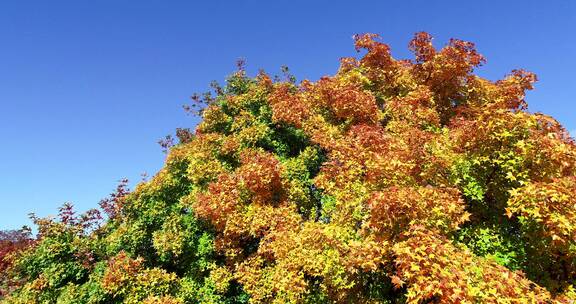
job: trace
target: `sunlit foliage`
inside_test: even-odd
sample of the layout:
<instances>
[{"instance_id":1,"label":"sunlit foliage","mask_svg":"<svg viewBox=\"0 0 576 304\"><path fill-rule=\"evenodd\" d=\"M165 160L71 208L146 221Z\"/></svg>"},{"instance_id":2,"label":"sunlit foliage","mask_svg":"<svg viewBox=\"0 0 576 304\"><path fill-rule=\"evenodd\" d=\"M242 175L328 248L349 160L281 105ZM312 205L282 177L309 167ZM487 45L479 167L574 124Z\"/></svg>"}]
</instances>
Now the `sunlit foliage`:
<instances>
[{"instance_id":1,"label":"sunlit foliage","mask_svg":"<svg viewBox=\"0 0 576 304\"><path fill-rule=\"evenodd\" d=\"M213 84L214 93L193 96L195 104L185 109L204 118L194 131L177 129L178 143L170 136L160 141L167 154L165 166L150 180L139 184L131 193L124 180L113 195L100 203L103 214L95 210L77 216L69 204L62 207L58 218L35 219L39 233L37 239L12 253L6 267L10 282L18 282L4 299L5 303L571 303L576 297L576 144L560 124L549 116L527 112L526 91L532 89L537 76L524 70L514 70L502 80L492 81L473 74L486 61L472 43L453 39L440 49L435 48L428 33L417 33L408 45L415 58L402 60L391 57L390 48L372 33L353 37L361 58L343 58L337 74L299 83L283 67L284 77L271 77L262 71L251 79L240 62L224 86Z\"/></svg>"}]
</instances>

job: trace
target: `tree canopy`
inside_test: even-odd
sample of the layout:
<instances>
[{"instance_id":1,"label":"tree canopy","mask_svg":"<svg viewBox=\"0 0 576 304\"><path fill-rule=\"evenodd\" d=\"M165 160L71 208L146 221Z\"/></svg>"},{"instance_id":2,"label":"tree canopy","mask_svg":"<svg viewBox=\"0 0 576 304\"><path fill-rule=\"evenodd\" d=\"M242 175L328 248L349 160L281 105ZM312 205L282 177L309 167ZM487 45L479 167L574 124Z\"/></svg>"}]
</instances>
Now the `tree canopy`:
<instances>
[{"instance_id":1,"label":"tree canopy","mask_svg":"<svg viewBox=\"0 0 576 304\"><path fill-rule=\"evenodd\" d=\"M474 75L474 69L486 62L473 43L452 39L441 49L434 48L430 34L417 32L408 46L415 58L402 60L392 58L389 47L372 33L353 37L360 58L342 58L337 74L299 83L287 71L283 77L271 77L263 72L250 78L241 63L223 86L213 84L213 93L194 96L195 112L203 118L194 132L184 129L177 130L178 144L171 146L170 139L162 141L168 152L164 166L155 176L128 192L125 180L111 196L100 203L101 208L77 216L69 204L62 207L58 218L34 218L39 236L1 258L8 265L2 282L12 285L4 303L571 303L576 297L576 143L556 120L543 114L528 112L524 94L532 89L537 76L524 70L514 70L502 80L493 81Z\"/></svg>"}]
</instances>

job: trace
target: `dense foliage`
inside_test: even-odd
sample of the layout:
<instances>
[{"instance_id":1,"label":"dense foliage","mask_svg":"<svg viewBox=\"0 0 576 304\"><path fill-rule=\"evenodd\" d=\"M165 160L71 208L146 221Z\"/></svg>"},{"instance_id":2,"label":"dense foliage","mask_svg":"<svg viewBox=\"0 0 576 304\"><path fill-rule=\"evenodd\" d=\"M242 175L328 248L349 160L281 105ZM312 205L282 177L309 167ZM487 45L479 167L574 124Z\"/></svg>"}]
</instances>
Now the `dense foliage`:
<instances>
[{"instance_id":1,"label":"dense foliage","mask_svg":"<svg viewBox=\"0 0 576 304\"><path fill-rule=\"evenodd\" d=\"M21 283L20 281L14 281L12 277L8 274L8 270L12 263L13 257L20 251L30 247L33 243L30 230L25 226L23 229L17 230L0 231L0 299Z\"/></svg>"},{"instance_id":2,"label":"dense foliage","mask_svg":"<svg viewBox=\"0 0 576 304\"><path fill-rule=\"evenodd\" d=\"M75 215L70 205L63 206L57 219L35 219L40 231L37 240L8 260L10 280L21 284L3 300L8 303L571 303L576 297L576 144L559 123L547 115L528 113L524 93L532 88L536 75L517 69L501 80L491 81L475 75L473 70L485 62L472 43L454 39L441 49L434 48L429 34L417 33L409 46L416 58L409 60L394 60L388 47L371 34L355 36L355 45L362 58L344 58L336 75L297 84L292 76L272 78L262 72L251 79L241 65L223 87L214 84L214 94L194 97L203 120L194 132L178 129L179 143L171 147L172 138L161 141L168 151L165 166L158 174L129 193L124 181L110 198L101 202L101 210Z\"/></svg>"}]
</instances>

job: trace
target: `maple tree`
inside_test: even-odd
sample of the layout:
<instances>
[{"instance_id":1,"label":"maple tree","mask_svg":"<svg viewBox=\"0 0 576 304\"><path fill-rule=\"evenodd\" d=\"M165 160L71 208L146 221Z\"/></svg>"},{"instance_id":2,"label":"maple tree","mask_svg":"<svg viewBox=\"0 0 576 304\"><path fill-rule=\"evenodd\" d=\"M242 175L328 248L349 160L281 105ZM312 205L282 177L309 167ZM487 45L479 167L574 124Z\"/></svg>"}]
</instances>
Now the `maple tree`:
<instances>
[{"instance_id":1,"label":"maple tree","mask_svg":"<svg viewBox=\"0 0 576 304\"><path fill-rule=\"evenodd\" d=\"M576 143L556 120L544 114L527 112L526 91L532 89L537 76L524 70L514 70L502 80L492 81L473 74L477 67L487 62L472 43L454 39L441 49L434 48L430 34L417 33L408 46L416 58L399 60L392 57L388 46L372 33L354 36L356 50L364 54L359 58L343 58L337 73L314 82L305 80L298 84L284 67L285 79L261 73L249 78L241 61L224 86L213 84L214 94L194 95L195 106L186 109L204 118L194 131L177 129L178 144L171 136L160 141L167 154L165 165L152 179L141 183L130 193L124 180L113 195L100 203L104 215L95 209L77 216L69 204L61 208L59 219L34 219L40 230L37 239L12 255L8 273L17 285L3 301L7 303L571 303L576 297Z\"/></svg>"},{"instance_id":2,"label":"maple tree","mask_svg":"<svg viewBox=\"0 0 576 304\"><path fill-rule=\"evenodd\" d=\"M0 298L10 292L14 287L18 286L20 282L11 277L8 271L13 262L14 257L17 255L18 251L23 250L32 245L33 242L30 229L26 227L19 230L12 230L0 231Z\"/></svg>"}]
</instances>

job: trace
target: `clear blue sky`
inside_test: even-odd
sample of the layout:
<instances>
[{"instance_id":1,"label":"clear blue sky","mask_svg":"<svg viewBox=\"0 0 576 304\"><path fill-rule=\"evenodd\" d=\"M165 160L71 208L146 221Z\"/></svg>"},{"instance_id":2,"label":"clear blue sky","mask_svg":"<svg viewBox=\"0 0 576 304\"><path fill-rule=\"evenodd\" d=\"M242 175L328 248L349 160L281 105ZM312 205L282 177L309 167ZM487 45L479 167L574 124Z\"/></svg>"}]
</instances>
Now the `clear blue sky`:
<instances>
[{"instance_id":1,"label":"clear blue sky","mask_svg":"<svg viewBox=\"0 0 576 304\"><path fill-rule=\"evenodd\" d=\"M113 190L117 180L125 177L137 182L142 172L155 173L162 165L164 156L156 141L178 127L193 127L197 121L183 113L181 107L192 93L206 90L211 80L221 80L232 71L237 57L247 58L249 72L262 68L275 74L281 65L288 65L299 79L313 79L336 72L339 57L354 55L351 36L356 33L369 32L380 33L398 58L409 56L406 46L415 31L427 31L434 35L436 45L441 46L451 37L474 41L488 61L479 74L496 80L515 68L524 68L537 73L541 79L528 98L531 111L540 111L553 115L570 130L576 130L576 113L573 101L576 94L576 6L574 1L376 1L288 1L197 1L23 1L0 2L0 229L16 228L29 223L27 213L34 212L42 216L53 214L64 201L72 201L81 211L96 206L98 201Z\"/></svg>"}]
</instances>

